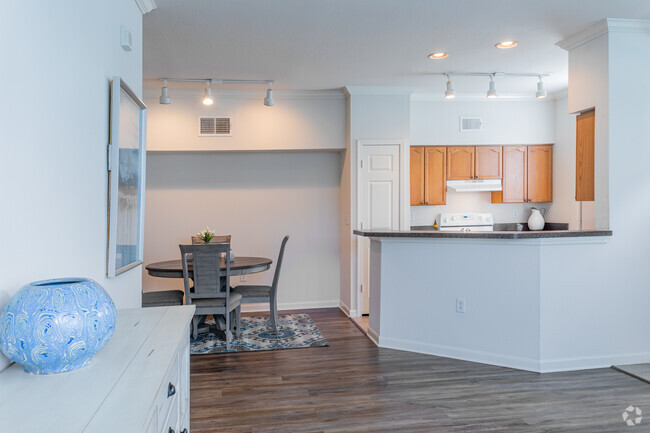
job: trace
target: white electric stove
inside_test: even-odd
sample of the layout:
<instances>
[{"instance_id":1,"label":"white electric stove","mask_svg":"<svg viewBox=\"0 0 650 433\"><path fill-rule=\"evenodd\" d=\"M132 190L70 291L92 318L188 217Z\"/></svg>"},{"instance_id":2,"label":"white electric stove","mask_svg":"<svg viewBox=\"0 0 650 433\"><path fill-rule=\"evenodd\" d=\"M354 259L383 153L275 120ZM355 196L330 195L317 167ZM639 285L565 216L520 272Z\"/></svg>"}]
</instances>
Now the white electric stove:
<instances>
[{"instance_id":1,"label":"white electric stove","mask_svg":"<svg viewBox=\"0 0 650 433\"><path fill-rule=\"evenodd\" d=\"M493 217L491 213L444 213L440 215L439 231L464 231L462 232L473 231L482 232L489 231L493 231Z\"/></svg>"}]
</instances>

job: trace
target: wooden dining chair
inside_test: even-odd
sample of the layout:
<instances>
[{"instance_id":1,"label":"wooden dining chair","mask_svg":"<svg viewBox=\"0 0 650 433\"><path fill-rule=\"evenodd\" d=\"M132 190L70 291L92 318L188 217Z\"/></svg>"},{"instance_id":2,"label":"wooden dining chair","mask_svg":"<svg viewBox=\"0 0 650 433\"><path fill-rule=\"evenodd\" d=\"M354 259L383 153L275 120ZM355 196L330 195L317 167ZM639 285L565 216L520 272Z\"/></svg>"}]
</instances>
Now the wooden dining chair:
<instances>
[{"instance_id":1,"label":"wooden dining chair","mask_svg":"<svg viewBox=\"0 0 650 433\"><path fill-rule=\"evenodd\" d=\"M222 236L214 236L209 242L209 244L226 243L230 244L231 242L231 235L226 235ZM200 245L205 244L204 240L200 237L198 236L193 236L191 237L192 241L192 245Z\"/></svg>"},{"instance_id":2,"label":"wooden dining chair","mask_svg":"<svg viewBox=\"0 0 650 433\"><path fill-rule=\"evenodd\" d=\"M233 293L238 294L242 296L242 304L250 303L269 302L269 306L271 322L274 331L277 335L279 322L277 308L277 294L279 277L283 259L286 244L289 238L287 234L282 242L275 270L273 281L271 286L259 285L241 285L237 286L233 289Z\"/></svg>"},{"instance_id":3,"label":"wooden dining chair","mask_svg":"<svg viewBox=\"0 0 650 433\"><path fill-rule=\"evenodd\" d=\"M230 244L226 243L200 245L178 245L181 252L185 294L187 304L192 304L197 307L192 322L192 336L196 339L198 335L198 326L202 316L211 315L225 315L226 350L229 350L232 337L233 324L231 315L234 311L234 320L236 324L236 336L239 337L241 333L241 305L242 295L220 289L228 286L230 275L230 263L229 256ZM220 257L221 253L225 253L225 271L222 276L220 265ZM191 253L192 260L192 277L190 277L188 266L188 257ZM194 284L192 288L190 282L191 278Z\"/></svg>"}]
</instances>

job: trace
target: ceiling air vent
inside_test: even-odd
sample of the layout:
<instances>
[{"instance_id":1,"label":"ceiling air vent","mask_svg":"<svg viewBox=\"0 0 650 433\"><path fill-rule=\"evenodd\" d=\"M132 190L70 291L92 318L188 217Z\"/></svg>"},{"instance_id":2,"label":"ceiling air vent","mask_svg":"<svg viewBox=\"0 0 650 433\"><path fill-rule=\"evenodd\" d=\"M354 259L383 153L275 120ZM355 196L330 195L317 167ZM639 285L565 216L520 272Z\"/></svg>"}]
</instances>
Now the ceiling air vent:
<instances>
[{"instance_id":1,"label":"ceiling air vent","mask_svg":"<svg viewBox=\"0 0 650 433\"><path fill-rule=\"evenodd\" d=\"M474 132L482 130L482 119L479 117L460 117L460 132Z\"/></svg>"},{"instance_id":2,"label":"ceiling air vent","mask_svg":"<svg viewBox=\"0 0 650 433\"><path fill-rule=\"evenodd\" d=\"M231 136L231 121L230 117L199 117L199 136Z\"/></svg>"}]
</instances>

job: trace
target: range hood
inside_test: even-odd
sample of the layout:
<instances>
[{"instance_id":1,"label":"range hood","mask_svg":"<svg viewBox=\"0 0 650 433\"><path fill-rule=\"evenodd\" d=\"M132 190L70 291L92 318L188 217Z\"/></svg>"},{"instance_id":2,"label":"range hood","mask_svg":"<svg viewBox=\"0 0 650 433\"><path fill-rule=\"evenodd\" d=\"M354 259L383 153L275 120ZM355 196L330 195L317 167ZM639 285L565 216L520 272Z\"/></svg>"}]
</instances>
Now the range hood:
<instances>
[{"instance_id":1,"label":"range hood","mask_svg":"<svg viewBox=\"0 0 650 433\"><path fill-rule=\"evenodd\" d=\"M453 180L447 181L447 188L459 192L469 192L502 191L502 183L501 179L477 179L475 180Z\"/></svg>"}]
</instances>

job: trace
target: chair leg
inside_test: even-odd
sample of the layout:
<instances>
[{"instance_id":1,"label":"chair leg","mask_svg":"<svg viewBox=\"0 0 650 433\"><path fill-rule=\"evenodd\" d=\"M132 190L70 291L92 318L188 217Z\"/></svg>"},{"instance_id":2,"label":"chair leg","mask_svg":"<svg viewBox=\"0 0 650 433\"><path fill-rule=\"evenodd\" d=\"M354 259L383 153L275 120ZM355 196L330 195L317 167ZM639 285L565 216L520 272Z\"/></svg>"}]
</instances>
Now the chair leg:
<instances>
[{"instance_id":1,"label":"chair leg","mask_svg":"<svg viewBox=\"0 0 650 433\"><path fill-rule=\"evenodd\" d=\"M225 315L226 324L225 328L226 344L226 350L229 351L230 349L230 344L232 336L230 328L231 320L231 315L228 311Z\"/></svg>"},{"instance_id":2,"label":"chair leg","mask_svg":"<svg viewBox=\"0 0 650 433\"><path fill-rule=\"evenodd\" d=\"M270 306L270 310L271 322L274 333L278 334L278 329L279 321L277 309L277 300L275 295L271 295L269 300Z\"/></svg>"},{"instance_id":3,"label":"chair leg","mask_svg":"<svg viewBox=\"0 0 650 433\"><path fill-rule=\"evenodd\" d=\"M198 316L194 316L192 320L192 326L193 330L192 331L192 335L193 339L196 339L198 335L198 324L200 319Z\"/></svg>"},{"instance_id":4,"label":"chair leg","mask_svg":"<svg viewBox=\"0 0 650 433\"><path fill-rule=\"evenodd\" d=\"M238 306L235 311L236 323L236 336L237 338L241 337L241 306Z\"/></svg>"}]
</instances>

